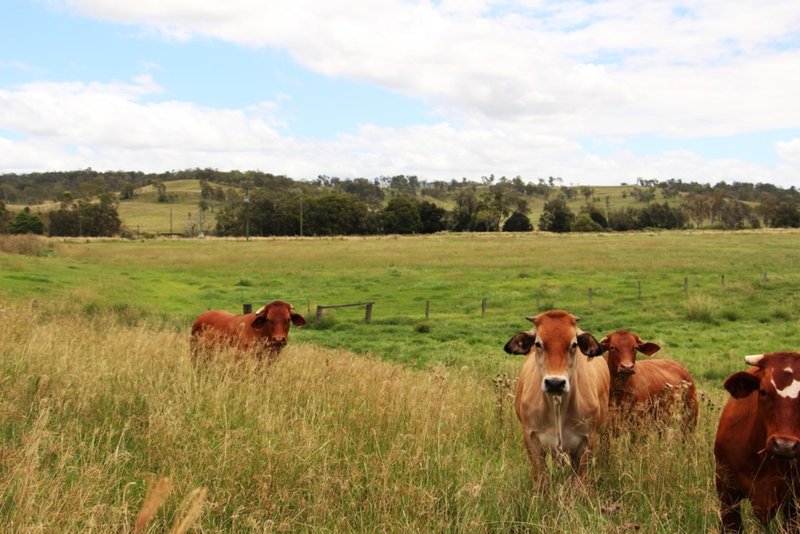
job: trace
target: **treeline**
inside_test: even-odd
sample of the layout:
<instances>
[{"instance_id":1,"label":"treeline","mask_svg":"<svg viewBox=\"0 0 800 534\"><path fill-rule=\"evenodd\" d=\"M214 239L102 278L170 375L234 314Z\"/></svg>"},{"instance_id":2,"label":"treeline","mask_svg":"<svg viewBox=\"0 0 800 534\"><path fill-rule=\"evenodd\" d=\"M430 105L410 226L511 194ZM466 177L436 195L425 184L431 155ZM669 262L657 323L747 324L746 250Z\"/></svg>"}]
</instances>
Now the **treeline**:
<instances>
[{"instance_id":1,"label":"treeline","mask_svg":"<svg viewBox=\"0 0 800 534\"><path fill-rule=\"evenodd\" d=\"M67 193L58 207L42 213L33 213L28 206L14 215L7 209L4 203L0 201L0 233L25 234L25 233L42 234L53 236L81 236L96 237L120 235L123 228L118 212L119 199L114 195L105 192L95 202L82 199L75 200Z\"/></svg>"},{"instance_id":2,"label":"treeline","mask_svg":"<svg viewBox=\"0 0 800 534\"><path fill-rule=\"evenodd\" d=\"M795 188L783 189L770 184L724 183L712 185L676 180L661 181L641 179L624 189L621 196L632 198L634 206L613 207L608 194L601 198L592 186L565 186L560 178L538 179L534 184L519 177L484 177L478 182L465 180L428 181L405 175L347 179L323 176L308 182L256 171L223 172L211 169L191 169L169 173L99 172L88 169L80 171L0 175L0 232L41 233L57 236L98 236L127 234L116 211L120 201L132 199L140 186L153 185L157 202L170 202L175 199L166 186L170 181L193 179L201 181L201 197L198 208L201 214L214 208L217 224L208 233L224 236L358 235L396 233L527 231L535 229L557 232L582 231L624 231L651 228L675 229L696 227L730 229L769 227L800 227L800 195ZM33 213L28 209L12 214L3 203L38 203L55 200L57 207L45 213ZM530 205L535 202L545 203L538 220L530 220Z\"/></svg>"}]
</instances>

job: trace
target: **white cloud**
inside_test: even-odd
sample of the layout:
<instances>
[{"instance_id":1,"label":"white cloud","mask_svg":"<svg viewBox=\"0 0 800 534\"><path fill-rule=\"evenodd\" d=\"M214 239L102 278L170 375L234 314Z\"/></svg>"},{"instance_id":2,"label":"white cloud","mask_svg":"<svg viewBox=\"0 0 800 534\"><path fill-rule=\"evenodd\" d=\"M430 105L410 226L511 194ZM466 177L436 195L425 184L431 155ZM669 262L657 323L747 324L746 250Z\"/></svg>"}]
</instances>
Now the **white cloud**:
<instances>
[{"instance_id":1,"label":"white cloud","mask_svg":"<svg viewBox=\"0 0 800 534\"><path fill-rule=\"evenodd\" d=\"M800 5L794 0L766 2L752 0L688 2L682 0L643 4L636 0L545 2L539 1L446 3L352 0L332 3L307 0L284 2L237 0L215 3L199 3L188 0L154 0L121 3L114 0L65 0L71 7L87 15L146 26L173 35L202 35L254 47L272 46L288 50L301 64L318 73L362 80L426 101L451 121L471 120L497 123L540 124L540 130L586 135L600 130L611 133L663 133L675 135L731 134L760 128L782 108L781 127L800 124L793 96L800 90L800 50L774 55L774 48L793 38L800 26Z\"/></svg>"},{"instance_id":2,"label":"white cloud","mask_svg":"<svg viewBox=\"0 0 800 534\"><path fill-rule=\"evenodd\" d=\"M642 177L755 181L792 184L800 170L798 140L776 145L785 163L771 168L733 158L711 161L682 150L643 158L621 150L610 155L589 154L575 139L588 136L609 141L640 134L680 137L716 136L800 126L800 113L795 96L800 90L800 50L794 41L800 27L800 4L795 0L675 1L643 3L633 0L547 2L542 0L407 2L399 0L286 1L234 0L201 3L194 0L61 0L62 5L83 15L141 27L170 39L214 38L249 47L273 47L285 50L298 62L316 73L362 81L421 100L438 112L439 124L401 128L367 124L332 141L302 140L280 135L282 97L240 109L219 109L163 98L164 91L150 74L126 83L31 84L0 92L0 130L16 132L15 139L0 139L0 170L30 170L74 168L165 170L185 167L254 168L305 178L321 174L369 177L403 172L433 179L472 178L491 173L532 179L553 175L578 183L616 183Z\"/></svg>"},{"instance_id":3,"label":"white cloud","mask_svg":"<svg viewBox=\"0 0 800 534\"><path fill-rule=\"evenodd\" d=\"M796 164L800 164L800 138L796 138L785 142L778 142L776 145L776 149L779 155L784 161Z\"/></svg>"}]
</instances>

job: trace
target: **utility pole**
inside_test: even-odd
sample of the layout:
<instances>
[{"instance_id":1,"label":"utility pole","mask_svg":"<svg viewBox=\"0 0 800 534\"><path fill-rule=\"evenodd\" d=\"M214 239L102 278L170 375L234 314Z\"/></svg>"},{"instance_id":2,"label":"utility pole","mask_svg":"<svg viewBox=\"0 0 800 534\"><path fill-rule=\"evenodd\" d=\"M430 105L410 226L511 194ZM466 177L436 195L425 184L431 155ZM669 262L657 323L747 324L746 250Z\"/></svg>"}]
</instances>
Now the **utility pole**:
<instances>
[{"instance_id":1,"label":"utility pole","mask_svg":"<svg viewBox=\"0 0 800 534\"><path fill-rule=\"evenodd\" d=\"M245 194L244 198L245 210L245 228L246 240L250 241L249 240L249 202L250 204L249 189L250 185L249 182L245 182Z\"/></svg>"},{"instance_id":2,"label":"utility pole","mask_svg":"<svg viewBox=\"0 0 800 534\"><path fill-rule=\"evenodd\" d=\"M300 199L300 237L303 237L303 197L301 194Z\"/></svg>"}]
</instances>

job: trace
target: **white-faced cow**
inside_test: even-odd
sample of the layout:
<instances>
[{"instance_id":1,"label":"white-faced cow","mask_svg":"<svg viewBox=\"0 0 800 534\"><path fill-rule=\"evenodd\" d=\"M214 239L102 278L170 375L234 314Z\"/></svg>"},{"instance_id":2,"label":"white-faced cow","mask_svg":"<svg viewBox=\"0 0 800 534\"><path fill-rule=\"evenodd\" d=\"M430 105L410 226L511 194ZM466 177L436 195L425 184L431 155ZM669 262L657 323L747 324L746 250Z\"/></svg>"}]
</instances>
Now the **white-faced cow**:
<instances>
[{"instance_id":1,"label":"white-faced cow","mask_svg":"<svg viewBox=\"0 0 800 534\"><path fill-rule=\"evenodd\" d=\"M649 356L660 350L660 346L652 342L643 341L637 334L624 330L618 330L604 337L599 343L607 361L611 379L610 403L614 409L617 421L625 420L637 423L634 419L645 414L656 420L663 419L669 415L671 408L675 407L682 410L685 426L691 430L697 425L698 403L695 383L689 372L678 362L668 359L636 360L637 351Z\"/></svg>"},{"instance_id":2,"label":"white-faced cow","mask_svg":"<svg viewBox=\"0 0 800 534\"><path fill-rule=\"evenodd\" d=\"M799 532L796 498L800 495L800 476L798 465L800 457L800 352L777 352L745 357L745 361L754 367L748 371L737 372L726 379L724 386L731 394L721 414L714 446L716 465L716 486L719 498L723 532L743 532L740 504L743 499L749 499L755 514L765 526L771 521L782 505L786 522L784 528L791 532Z\"/></svg>"},{"instance_id":3,"label":"white-faced cow","mask_svg":"<svg viewBox=\"0 0 800 534\"><path fill-rule=\"evenodd\" d=\"M597 428L607 417L610 381L607 363L601 358L593 358L601 354L600 346L591 334L581 331L577 324L578 319L567 311L552 310L528 319L535 325L530 331L517 333L504 347L507 353L527 355L516 386L515 409L522 426L524 441L531 464L531 471L534 482L540 476L542 456L546 453L553 453L558 457L565 453L569 455L573 469L580 475L584 470L590 446Z\"/></svg>"},{"instance_id":4,"label":"white-faced cow","mask_svg":"<svg viewBox=\"0 0 800 534\"><path fill-rule=\"evenodd\" d=\"M305 325L306 321L301 315L294 313L292 305L282 301L274 301L262 307L254 313L236 315L220 310L210 310L199 315L194 322L191 333L193 351L201 344L221 344L236 347L243 350L255 349L260 357L266 356L270 358L276 357L286 344L291 323L298 327Z\"/></svg>"}]
</instances>

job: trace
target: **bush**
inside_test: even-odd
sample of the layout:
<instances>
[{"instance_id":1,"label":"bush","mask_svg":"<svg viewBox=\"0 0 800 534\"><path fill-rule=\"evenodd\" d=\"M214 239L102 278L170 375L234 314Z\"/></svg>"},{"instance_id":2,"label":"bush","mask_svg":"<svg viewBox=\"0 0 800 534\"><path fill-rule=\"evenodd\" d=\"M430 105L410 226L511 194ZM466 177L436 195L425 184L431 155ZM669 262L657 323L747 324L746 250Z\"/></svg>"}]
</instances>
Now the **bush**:
<instances>
[{"instance_id":1,"label":"bush","mask_svg":"<svg viewBox=\"0 0 800 534\"><path fill-rule=\"evenodd\" d=\"M583 213L572 223L571 227L571 231L576 232L599 232L603 231L603 227L595 221L591 219L590 215L586 213Z\"/></svg>"},{"instance_id":2,"label":"bush","mask_svg":"<svg viewBox=\"0 0 800 534\"><path fill-rule=\"evenodd\" d=\"M505 221L502 230L505 232L515 232L513 231L527 232L532 231L533 227L529 218L523 213L516 211Z\"/></svg>"}]
</instances>

